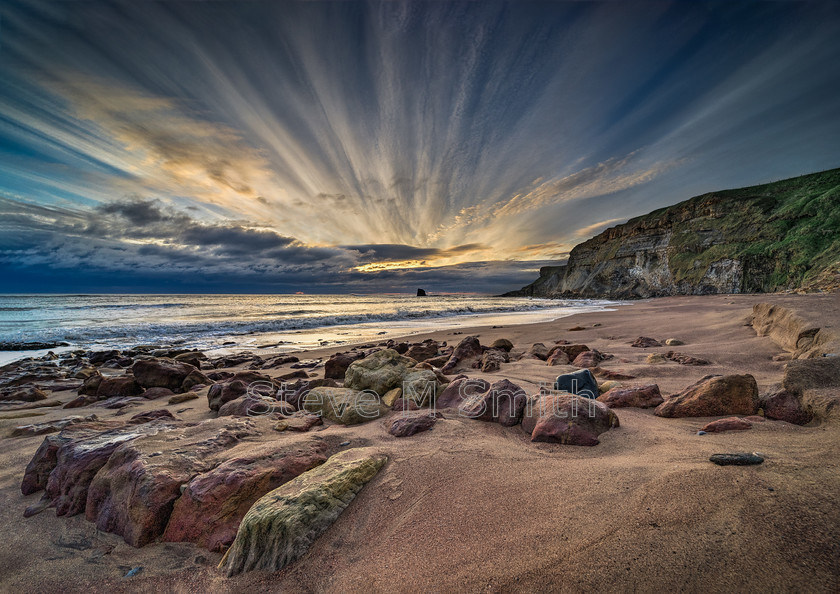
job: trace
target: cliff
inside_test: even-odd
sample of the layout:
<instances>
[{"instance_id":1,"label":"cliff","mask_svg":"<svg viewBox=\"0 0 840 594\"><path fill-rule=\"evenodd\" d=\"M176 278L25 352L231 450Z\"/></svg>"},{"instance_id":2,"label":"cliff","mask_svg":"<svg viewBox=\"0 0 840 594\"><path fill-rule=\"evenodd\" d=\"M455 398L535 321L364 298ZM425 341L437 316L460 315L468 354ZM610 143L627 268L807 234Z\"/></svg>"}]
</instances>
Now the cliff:
<instances>
[{"instance_id":1,"label":"cliff","mask_svg":"<svg viewBox=\"0 0 840 594\"><path fill-rule=\"evenodd\" d=\"M835 290L840 288L840 168L763 185L705 194L631 220L611 228L572 249L567 265L542 267L537 281L505 296L609 298L629 299L684 294L767 292L790 290Z\"/></svg>"}]
</instances>

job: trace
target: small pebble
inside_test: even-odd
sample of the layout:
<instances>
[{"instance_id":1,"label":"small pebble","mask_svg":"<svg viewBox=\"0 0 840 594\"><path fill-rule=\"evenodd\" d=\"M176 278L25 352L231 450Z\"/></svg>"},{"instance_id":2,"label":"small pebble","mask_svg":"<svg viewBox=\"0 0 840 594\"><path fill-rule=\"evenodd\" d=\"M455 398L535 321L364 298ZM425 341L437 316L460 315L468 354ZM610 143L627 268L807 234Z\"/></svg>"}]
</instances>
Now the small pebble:
<instances>
[{"instance_id":1,"label":"small pebble","mask_svg":"<svg viewBox=\"0 0 840 594\"><path fill-rule=\"evenodd\" d=\"M704 431L701 430L697 432L697 435L701 435L700 436L708 434L706 433L708 432Z\"/></svg>"},{"instance_id":2,"label":"small pebble","mask_svg":"<svg viewBox=\"0 0 840 594\"><path fill-rule=\"evenodd\" d=\"M776 490L772 487L768 487L768 491L771 491L772 492Z\"/></svg>"},{"instance_id":3,"label":"small pebble","mask_svg":"<svg viewBox=\"0 0 840 594\"><path fill-rule=\"evenodd\" d=\"M135 576L143 570L143 566L137 566L129 571L125 574L124 578L130 578Z\"/></svg>"},{"instance_id":4,"label":"small pebble","mask_svg":"<svg viewBox=\"0 0 840 594\"><path fill-rule=\"evenodd\" d=\"M350 441L344 441L339 444L340 447L350 445Z\"/></svg>"}]
</instances>

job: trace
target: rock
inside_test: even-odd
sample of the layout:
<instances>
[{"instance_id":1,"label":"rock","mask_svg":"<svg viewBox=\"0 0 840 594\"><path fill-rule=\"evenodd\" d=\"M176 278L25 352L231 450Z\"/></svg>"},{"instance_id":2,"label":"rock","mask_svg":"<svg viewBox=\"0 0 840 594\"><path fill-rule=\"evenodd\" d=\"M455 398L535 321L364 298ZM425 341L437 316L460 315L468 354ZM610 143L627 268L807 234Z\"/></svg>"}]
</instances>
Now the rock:
<instances>
[{"instance_id":1,"label":"rock","mask_svg":"<svg viewBox=\"0 0 840 594\"><path fill-rule=\"evenodd\" d=\"M175 395L168 399L168 405L173 405L178 404L192 400L198 399L199 395L194 392L187 392L187 393Z\"/></svg>"},{"instance_id":2,"label":"rock","mask_svg":"<svg viewBox=\"0 0 840 594\"><path fill-rule=\"evenodd\" d=\"M439 348L437 342L425 342L413 345L406 351L405 356L414 359L419 362L424 361L437 355Z\"/></svg>"},{"instance_id":3,"label":"rock","mask_svg":"<svg viewBox=\"0 0 840 594\"><path fill-rule=\"evenodd\" d=\"M304 398L302 404L303 409L335 422L346 425L350 425L368 422L383 416L389 409L382 404L380 398L373 393L346 388L336 388L320 387L312 389Z\"/></svg>"},{"instance_id":4,"label":"rock","mask_svg":"<svg viewBox=\"0 0 840 594\"><path fill-rule=\"evenodd\" d=\"M463 400L459 406L459 412L462 416L485 421L496 421L503 426L512 426L518 424L522 417L522 413L528 399L524 390L506 379L502 379L489 386L488 390L482 393L472 395L467 399Z\"/></svg>"},{"instance_id":5,"label":"rock","mask_svg":"<svg viewBox=\"0 0 840 594\"><path fill-rule=\"evenodd\" d=\"M96 398L91 396L86 396L82 395L64 404L63 409L69 409L87 406L96 402Z\"/></svg>"},{"instance_id":6,"label":"rock","mask_svg":"<svg viewBox=\"0 0 840 594\"><path fill-rule=\"evenodd\" d=\"M598 397L599 393L597 383L592 373L587 369L583 369L579 371L560 375L556 379L554 385L555 390L563 391L593 399Z\"/></svg>"},{"instance_id":7,"label":"rock","mask_svg":"<svg viewBox=\"0 0 840 594\"><path fill-rule=\"evenodd\" d=\"M637 378L635 376L605 369L599 367L591 370L593 374L597 377L603 378L606 380L628 380Z\"/></svg>"},{"instance_id":8,"label":"rock","mask_svg":"<svg viewBox=\"0 0 840 594\"><path fill-rule=\"evenodd\" d=\"M184 379L180 387L181 392L199 389L198 387L214 383L213 381L204 374L196 369L196 370L190 372Z\"/></svg>"},{"instance_id":9,"label":"rock","mask_svg":"<svg viewBox=\"0 0 840 594\"><path fill-rule=\"evenodd\" d=\"M288 430L298 432L304 432L309 431L313 426L323 425L323 421L320 416L304 411L295 411L295 412L282 418L273 428L277 431L283 431Z\"/></svg>"},{"instance_id":10,"label":"rock","mask_svg":"<svg viewBox=\"0 0 840 594\"><path fill-rule=\"evenodd\" d=\"M401 399L402 393L402 388L394 388L385 393L382 398L382 402L385 406L392 407L397 399Z\"/></svg>"},{"instance_id":11,"label":"rock","mask_svg":"<svg viewBox=\"0 0 840 594\"><path fill-rule=\"evenodd\" d=\"M381 396L395 387L402 387L403 380L417 361L401 355L391 349L383 349L363 359L355 361L349 366L345 375L344 387L357 391L364 390L371 390Z\"/></svg>"},{"instance_id":12,"label":"rock","mask_svg":"<svg viewBox=\"0 0 840 594\"><path fill-rule=\"evenodd\" d=\"M490 346L489 348L494 349L502 350L509 353L513 349L514 345L510 340L504 338L500 338L495 340Z\"/></svg>"},{"instance_id":13,"label":"rock","mask_svg":"<svg viewBox=\"0 0 840 594\"><path fill-rule=\"evenodd\" d=\"M621 382L614 380L609 380L598 384L599 394L602 395L613 389L622 387Z\"/></svg>"},{"instance_id":14,"label":"rock","mask_svg":"<svg viewBox=\"0 0 840 594\"><path fill-rule=\"evenodd\" d=\"M419 288L417 290L416 296L419 297L423 297L427 296L425 289Z\"/></svg>"},{"instance_id":15,"label":"rock","mask_svg":"<svg viewBox=\"0 0 840 594\"><path fill-rule=\"evenodd\" d=\"M751 423L743 419L736 417L728 417L730 418L721 419L711 422L702 427L701 430L708 433L717 432L723 432L733 430L747 430L752 428Z\"/></svg>"},{"instance_id":16,"label":"rock","mask_svg":"<svg viewBox=\"0 0 840 594\"><path fill-rule=\"evenodd\" d=\"M319 440L311 440L304 443L273 442L237 448L231 451L231 457L215 468L192 478L175 503L163 536L164 541L175 542L191 542L212 551L223 551L233 542L242 519L254 503L263 495L305 472L327 461L325 444Z\"/></svg>"},{"instance_id":17,"label":"rock","mask_svg":"<svg viewBox=\"0 0 840 594\"><path fill-rule=\"evenodd\" d=\"M95 397L97 393L99 386L103 379L103 377L99 371L97 371L84 380L83 385L79 388L78 393L80 395L90 396Z\"/></svg>"},{"instance_id":18,"label":"rock","mask_svg":"<svg viewBox=\"0 0 840 594\"><path fill-rule=\"evenodd\" d=\"M541 343L535 343L529 348L528 353L544 361L549 357L549 351L545 344Z\"/></svg>"},{"instance_id":19,"label":"rock","mask_svg":"<svg viewBox=\"0 0 840 594\"><path fill-rule=\"evenodd\" d=\"M300 369L278 376L276 379L282 382L287 382L294 379L308 379L309 377L308 373L302 369Z\"/></svg>"},{"instance_id":20,"label":"rock","mask_svg":"<svg viewBox=\"0 0 840 594\"><path fill-rule=\"evenodd\" d=\"M801 398L787 390L781 389L762 396L760 400L760 406L764 410L764 414L767 418L784 421L799 425L804 425L808 423L813 419L813 415L804 407Z\"/></svg>"},{"instance_id":21,"label":"rock","mask_svg":"<svg viewBox=\"0 0 840 594\"><path fill-rule=\"evenodd\" d=\"M549 358L559 352L565 353L569 361L574 361L580 354L591 350L587 345L581 344L569 344L565 342L556 344L549 352Z\"/></svg>"},{"instance_id":22,"label":"rock","mask_svg":"<svg viewBox=\"0 0 840 594\"><path fill-rule=\"evenodd\" d=\"M110 409L119 409L127 407L138 406L144 402L144 399L137 397L131 397L117 396L97 401L94 406Z\"/></svg>"},{"instance_id":23,"label":"rock","mask_svg":"<svg viewBox=\"0 0 840 594\"><path fill-rule=\"evenodd\" d=\"M501 364L509 362L509 354L505 351L491 348L485 351L480 362L480 367L481 371L487 373L497 371L500 369Z\"/></svg>"},{"instance_id":24,"label":"rock","mask_svg":"<svg viewBox=\"0 0 840 594\"><path fill-rule=\"evenodd\" d=\"M324 368L324 377L330 379L344 380L347 368L354 362L364 357L363 353L351 352L346 353L337 353L331 356L326 362Z\"/></svg>"},{"instance_id":25,"label":"rock","mask_svg":"<svg viewBox=\"0 0 840 594\"><path fill-rule=\"evenodd\" d=\"M483 355L483 350L477 338L473 336L467 336L460 341L453 351L448 361L441 369L444 374L451 374L460 368L468 368Z\"/></svg>"},{"instance_id":26,"label":"rock","mask_svg":"<svg viewBox=\"0 0 840 594\"><path fill-rule=\"evenodd\" d=\"M757 412L759 404L757 383L752 375L708 375L679 393L669 397L653 411L659 417L695 417L731 415L751 415Z\"/></svg>"},{"instance_id":27,"label":"rock","mask_svg":"<svg viewBox=\"0 0 840 594\"><path fill-rule=\"evenodd\" d=\"M451 354L445 354L427 359L423 362L429 364L435 368L441 368L449 361Z\"/></svg>"},{"instance_id":28,"label":"rock","mask_svg":"<svg viewBox=\"0 0 840 594\"><path fill-rule=\"evenodd\" d=\"M730 465L754 465L761 464L764 460L764 458L756 454L744 453L733 453L731 454L715 454L710 456L709 460L714 463L721 466Z\"/></svg>"},{"instance_id":29,"label":"rock","mask_svg":"<svg viewBox=\"0 0 840 594\"><path fill-rule=\"evenodd\" d=\"M176 361L183 362L193 366L197 369L201 369L201 362L207 360L207 357L204 353L196 351L182 353L172 357Z\"/></svg>"},{"instance_id":30,"label":"rock","mask_svg":"<svg viewBox=\"0 0 840 594\"><path fill-rule=\"evenodd\" d=\"M58 420L15 427L10 434L11 437L27 437L36 436L58 432L68 426L80 423L98 421L97 415L90 415L86 417L78 416L74 415Z\"/></svg>"},{"instance_id":31,"label":"rock","mask_svg":"<svg viewBox=\"0 0 840 594\"><path fill-rule=\"evenodd\" d=\"M471 399L471 397L487 392L490 388L490 384L486 380L478 378L469 378L466 376L459 376L452 380L437 397L435 404L437 409L456 408L460 406L463 401Z\"/></svg>"},{"instance_id":32,"label":"rock","mask_svg":"<svg viewBox=\"0 0 840 594\"><path fill-rule=\"evenodd\" d=\"M181 391L185 379L193 372L198 370L192 365L166 358L155 358L137 360L132 367L132 372L137 382L144 388L163 387L175 391ZM210 383L208 379L202 374L204 381L194 383Z\"/></svg>"},{"instance_id":33,"label":"rock","mask_svg":"<svg viewBox=\"0 0 840 594\"><path fill-rule=\"evenodd\" d=\"M682 365L693 366L702 366L711 364L710 361L703 359L671 351L664 354L665 358L676 362Z\"/></svg>"},{"instance_id":34,"label":"rock","mask_svg":"<svg viewBox=\"0 0 840 594\"><path fill-rule=\"evenodd\" d=\"M645 362L648 364L661 364L667 362L666 358L662 354L658 353L652 353L646 356Z\"/></svg>"},{"instance_id":35,"label":"rock","mask_svg":"<svg viewBox=\"0 0 840 594\"><path fill-rule=\"evenodd\" d=\"M577 356L572 363L573 366L584 368L596 368L603 359L602 353L594 350L581 353Z\"/></svg>"},{"instance_id":36,"label":"rock","mask_svg":"<svg viewBox=\"0 0 840 594\"><path fill-rule=\"evenodd\" d=\"M104 351L91 352L88 356L88 361L93 365L100 365L111 360L119 358L121 355L120 351L116 350L106 350Z\"/></svg>"},{"instance_id":37,"label":"rock","mask_svg":"<svg viewBox=\"0 0 840 594\"><path fill-rule=\"evenodd\" d=\"M249 394L225 403L219 409L218 416L241 416L245 417L264 416L275 414L291 414L295 409L287 402L277 400L273 398L256 394Z\"/></svg>"},{"instance_id":38,"label":"rock","mask_svg":"<svg viewBox=\"0 0 840 594\"><path fill-rule=\"evenodd\" d=\"M34 386L28 386L11 392L6 398L0 398L0 400L7 400L23 402L34 402L46 400L48 397L48 393Z\"/></svg>"},{"instance_id":39,"label":"rock","mask_svg":"<svg viewBox=\"0 0 840 594\"><path fill-rule=\"evenodd\" d=\"M149 388L142 392L142 397L148 400L152 400L165 397L170 397L174 395L174 392L168 388L156 387L154 388Z\"/></svg>"},{"instance_id":40,"label":"rock","mask_svg":"<svg viewBox=\"0 0 840 594\"><path fill-rule=\"evenodd\" d=\"M78 379L86 380L90 377L99 373L95 368L90 367L86 367L77 370L73 373L72 377Z\"/></svg>"},{"instance_id":41,"label":"rock","mask_svg":"<svg viewBox=\"0 0 840 594\"><path fill-rule=\"evenodd\" d=\"M652 338L648 337L641 336L631 343L631 347L642 348L661 347L662 345L660 342Z\"/></svg>"},{"instance_id":42,"label":"rock","mask_svg":"<svg viewBox=\"0 0 840 594\"><path fill-rule=\"evenodd\" d=\"M530 400L522 417L522 428L530 435L533 442L546 442L572 445L593 446L599 443L598 435L610 429L619 426L619 420L613 411L604 404L598 401L569 394L547 394Z\"/></svg>"},{"instance_id":43,"label":"rock","mask_svg":"<svg viewBox=\"0 0 840 594\"><path fill-rule=\"evenodd\" d=\"M251 420L212 419L193 426L182 424L154 422L135 426L159 429L140 438L124 443L115 449L105 464L90 483L85 506L86 519L96 524L97 529L121 535L128 545L139 547L150 543L163 535L175 502L181 496L181 486L197 475L210 470L218 463L220 453L233 447L243 438L258 434ZM177 449L170 449L166 445L177 439ZM254 447L249 443L246 448Z\"/></svg>"},{"instance_id":44,"label":"rock","mask_svg":"<svg viewBox=\"0 0 840 594\"><path fill-rule=\"evenodd\" d=\"M685 344L683 341L673 338L669 338L665 340L664 344L667 346L681 346Z\"/></svg>"},{"instance_id":45,"label":"rock","mask_svg":"<svg viewBox=\"0 0 840 594\"><path fill-rule=\"evenodd\" d=\"M393 416L385 421L388 433L396 437L407 437L429 429L436 423L437 417L434 412L406 412Z\"/></svg>"},{"instance_id":46,"label":"rock","mask_svg":"<svg viewBox=\"0 0 840 594\"><path fill-rule=\"evenodd\" d=\"M214 385L210 387L207 397L210 410L218 411L222 405L245 395L248 391L248 384L240 379L228 382Z\"/></svg>"},{"instance_id":47,"label":"rock","mask_svg":"<svg viewBox=\"0 0 840 594\"><path fill-rule=\"evenodd\" d=\"M809 359L799 359L790 361L785 367L782 383L783 388L795 394L801 395L808 390L840 387L840 357L834 356L832 357L821 357Z\"/></svg>"},{"instance_id":48,"label":"rock","mask_svg":"<svg viewBox=\"0 0 840 594\"><path fill-rule=\"evenodd\" d=\"M597 400L612 408L628 407L645 408L656 407L664 402L657 384L653 384L640 386L623 388L620 387L612 389L598 397Z\"/></svg>"},{"instance_id":49,"label":"rock","mask_svg":"<svg viewBox=\"0 0 840 594\"><path fill-rule=\"evenodd\" d=\"M262 497L247 512L240 525L234 542L221 561L220 566L229 577L251 570L278 571L304 554L318 537L329 528L365 484L374 477L387 460L385 456L367 448L356 448L334 455L324 464L304 473Z\"/></svg>"},{"instance_id":50,"label":"rock","mask_svg":"<svg viewBox=\"0 0 840 594\"><path fill-rule=\"evenodd\" d=\"M115 397L125 398L124 397L138 396L143 393L143 388L136 382L134 377L130 376L119 376L117 377L104 377L99 384L96 394L97 399L102 400Z\"/></svg>"},{"instance_id":51,"label":"rock","mask_svg":"<svg viewBox=\"0 0 840 594\"><path fill-rule=\"evenodd\" d=\"M570 362L568 355L566 352L560 349L553 349L551 356L550 354L545 363L549 366L568 365Z\"/></svg>"}]
</instances>

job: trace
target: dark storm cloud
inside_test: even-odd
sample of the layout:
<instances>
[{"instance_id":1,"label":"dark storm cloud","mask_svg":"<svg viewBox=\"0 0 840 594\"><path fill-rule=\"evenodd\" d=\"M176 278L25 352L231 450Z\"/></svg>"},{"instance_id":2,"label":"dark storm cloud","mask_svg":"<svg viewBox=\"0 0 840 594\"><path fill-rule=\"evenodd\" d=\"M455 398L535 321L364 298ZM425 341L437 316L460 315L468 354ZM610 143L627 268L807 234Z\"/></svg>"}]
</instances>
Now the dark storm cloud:
<instances>
[{"instance_id":1,"label":"dark storm cloud","mask_svg":"<svg viewBox=\"0 0 840 594\"><path fill-rule=\"evenodd\" d=\"M559 259L576 243L613 224L706 191L753 184L840 165L840 6L835 2L626 2L94 2L7 2L0 6L0 193L2 257L24 284L40 270L59 279L57 267L79 266L78 275L113 270L154 285L155 275L201 274L201 278L264 278L266 283L310 283L324 288L354 281L371 290L419 278L447 283L459 272L495 291L519 285L521 264L490 264L496 258ZM404 262L415 268L363 272L358 265Z\"/></svg>"}]
</instances>

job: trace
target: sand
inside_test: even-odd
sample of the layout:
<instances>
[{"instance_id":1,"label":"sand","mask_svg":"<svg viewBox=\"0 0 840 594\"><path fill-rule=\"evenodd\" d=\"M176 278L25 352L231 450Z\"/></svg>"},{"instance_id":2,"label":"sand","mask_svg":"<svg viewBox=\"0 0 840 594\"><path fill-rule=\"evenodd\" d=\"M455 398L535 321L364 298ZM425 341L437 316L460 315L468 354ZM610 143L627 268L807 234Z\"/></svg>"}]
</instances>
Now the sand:
<instances>
[{"instance_id":1,"label":"sand","mask_svg":"<svg viewBox=\"0 0 840 594\"><path fill-rule=\"evenodd\" d=\"M351 442L349 447L374 445L389 455L390 461L306 555L279 573L252 572L229 580L214 569L221 556L187 544L160 543L134 550L115 535L100 533L80 516L57 519L51 509L25 520L22 511L41 495L21 496L19 487L25 466L43 438L1 438L0 517L0 591L93 592L433 591L733 591L840 591L840 425L827 423L803 427L767 420L746 431L698 436L695 432L711 418L663 419L641 409L616 409L622 426L601 435L601 443L592 448L532 443L520 427L506 428L449 414L430 431L405 439L391 438L378 421L355 427L328 426L324 433ZM840 329L840 297L835 295L779 296L740 295L667 298L637 302L614 311L582 314L544 324L436 332L410 337L414 341L429 337L454 343L467 334L479 335L484 345L504 336L520 351L539 341L549 345L561 338L615 355L601 366L638 376L624 385L658 382L663 394L676 392L709 373L751 373L762 391L780 380L785 362L771 360L782 350L768 338L759 337L743 322L756 301L778 302ZM710 367L644 364L646 354L668 350L631 348L630 343L640 335L684 340L678 351L713 361ZM473 373L492 381L506 377L532 393L557 372L540 361L522 360L491 374ZM754 467L718 467L707 461L710 454L735 451L760 452L767 461ZM115 412L93 407L70 411L52 410L31 419L0 420L0 436L16 425L93 412L106 419ZM187 421L211 418L204 398L169 407ZM130 410L130 414L166 405L161 399ZM342 348L312 351L305 356L325 356ZM144 569L131 579L121 576L138 565ZM275 376L289 371L286 366L269 372Z\"/></svg>"}]
</instances>

